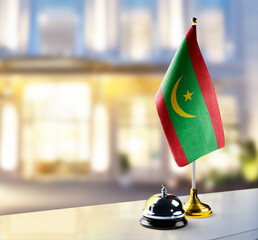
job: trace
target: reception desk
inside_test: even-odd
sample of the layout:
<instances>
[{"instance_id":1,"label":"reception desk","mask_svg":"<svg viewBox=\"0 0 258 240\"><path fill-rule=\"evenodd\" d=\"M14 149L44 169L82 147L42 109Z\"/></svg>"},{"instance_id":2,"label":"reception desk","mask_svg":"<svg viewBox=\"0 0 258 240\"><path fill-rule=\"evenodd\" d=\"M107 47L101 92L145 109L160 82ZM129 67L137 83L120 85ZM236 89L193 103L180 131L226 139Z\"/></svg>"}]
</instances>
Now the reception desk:
<instances>
[{"instance_id":1,"label":"reception desk","mask_svg":"<svg viewBox=\"0 0 258 240\"><path fill-rule=\"evenodd\" d=\"M9 240L18 239L25 240L51 239L55 240L60 239L64 240L101 239L117 240L126 239L146 240L155 239L170 239L174 240L179 239L225 239L229 240L234 239L242 239L258 240L258 189L244 190L203 194L198 195L200 199L211 206L213 213L212 217L200 219L189 219L188 225L184 228L176 230L167 230L163 231L144 228L139 223L144 205L146 200L93 206L74 208L20 214L0 216L0 240ZM183 203L186 201L188 196L179 197Z\"/></svg>"}]
</instances>

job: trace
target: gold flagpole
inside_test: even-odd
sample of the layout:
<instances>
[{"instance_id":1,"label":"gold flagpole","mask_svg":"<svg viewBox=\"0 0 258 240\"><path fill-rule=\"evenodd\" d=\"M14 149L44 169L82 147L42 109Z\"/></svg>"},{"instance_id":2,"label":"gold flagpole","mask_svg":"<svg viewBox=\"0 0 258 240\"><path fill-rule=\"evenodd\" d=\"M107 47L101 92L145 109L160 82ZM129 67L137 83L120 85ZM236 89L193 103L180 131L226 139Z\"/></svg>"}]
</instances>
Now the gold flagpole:
<instances>
[{"instance_id":1,"label":"gold flagpole","mask_svg":"<svg viewBox=\"0 0 258 240\"><path fill-rule=\"evenodd\" d=\"M202 218L211 216L212 214L211 208L206 204L202 203L199 199L197 195L196 181L195 174L195 162L193 162L192 165L192 186L189 199L188 200L186 203L184 203L183 207L185 211L185 216L191 218ZM192 20L192 25L196 25L197 23L197 18L193 17Z\"/></svg>"}]
</instances>

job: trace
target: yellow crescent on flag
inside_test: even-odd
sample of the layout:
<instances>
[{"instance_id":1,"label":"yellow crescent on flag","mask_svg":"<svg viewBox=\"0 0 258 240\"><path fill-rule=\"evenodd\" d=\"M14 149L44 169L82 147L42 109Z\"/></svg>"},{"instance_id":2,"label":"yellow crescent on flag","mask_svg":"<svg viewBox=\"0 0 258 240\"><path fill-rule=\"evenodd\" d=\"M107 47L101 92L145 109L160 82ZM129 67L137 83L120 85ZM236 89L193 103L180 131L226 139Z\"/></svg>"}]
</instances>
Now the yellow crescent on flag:
<instances>
[{"instance_id":1,"label":"yellow crescent on flag","mask_svg":"<svg viewBox=\"0 0 258 240\"><path fill-rule=\"evenodd\" d=\"M178 85L182 77L182 75L177 81L173 88L171 96L171 103L174 110L177 114L183 117L188 118L193 118L197 116L191 115L183 111L178 104L176 96L176 92L177 92Z\"/></svg>"}]
</instances>

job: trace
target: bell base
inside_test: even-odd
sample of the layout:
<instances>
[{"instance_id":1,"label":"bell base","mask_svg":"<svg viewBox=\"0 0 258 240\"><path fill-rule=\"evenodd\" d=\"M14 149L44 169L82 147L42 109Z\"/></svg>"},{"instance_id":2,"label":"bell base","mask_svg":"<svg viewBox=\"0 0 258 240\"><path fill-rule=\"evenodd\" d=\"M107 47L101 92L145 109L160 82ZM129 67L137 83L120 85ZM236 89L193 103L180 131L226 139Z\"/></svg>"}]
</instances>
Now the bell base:
<instances>
[{"instance_id":1,"label":"bell base","mask_svg":"<svg viewBox=\"0 0 258 240\"><path fill-rule=\"evenodd\" d=\"M185 211L185 216L188 218L202 218L209 217L212 215L212 211L209 205L202 203L199 199L197 195L197 190L195 189L191 189L190 197L189 198L187 202L183 204L183 208Z\"/></svg>"},{"instance_id":2,"label":"bell base","mask_svg":"<svg viewBox=\"0 0 258 240\"><path fill-rule=\"evenodd\" d=\"M166 220L151 219L144 216L142 216L142 218L140 220L140 224L145 227L148 228L160 230L169 230L182 228L186 226L188 222L186 218L185 217L176 219Z\"/></svg>"}]
</instances>

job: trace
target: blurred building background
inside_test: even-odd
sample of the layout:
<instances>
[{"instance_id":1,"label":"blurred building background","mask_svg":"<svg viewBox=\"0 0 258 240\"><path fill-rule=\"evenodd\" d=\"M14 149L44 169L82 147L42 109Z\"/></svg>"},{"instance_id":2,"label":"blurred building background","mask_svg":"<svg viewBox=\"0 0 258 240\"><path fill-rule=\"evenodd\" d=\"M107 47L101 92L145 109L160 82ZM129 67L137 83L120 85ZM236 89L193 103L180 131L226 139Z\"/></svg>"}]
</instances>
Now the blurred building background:
<instances>
[{"instance_id":1,"label":"blurred building background","mask_svg":"<svg viewBox=\"0 0 258 240\"><path fill-rule=\"evenodd\" d=\"M90 204L97 203L102 191L107 190L106 194L114 197L102 198L102 202L143 199L159 190L158 185L166 182L173 193L189 193L191 178L191 166L181 168L177 167L168 148L157 114L154 102L154 96L173 56L191 23L190 18L195 15L198 19L198 40L216 89L226 136L226 148L207 155L197 161L197 186L204 192L258 187L258 113L257 109L258 99L258 32L253 26L258 20L258 1L230 0L205 1L201 0L68 0L0 0L0 187L3 195L22 196L22 188L29 198L45 191L45 198L49 194L47 189L51 189L52 196L58 191L62 192L64 199L71 189L77 189L81 195L74 195L83 203L87 204L87 196L91 196Z\"/></svg>"}]
</instances>

